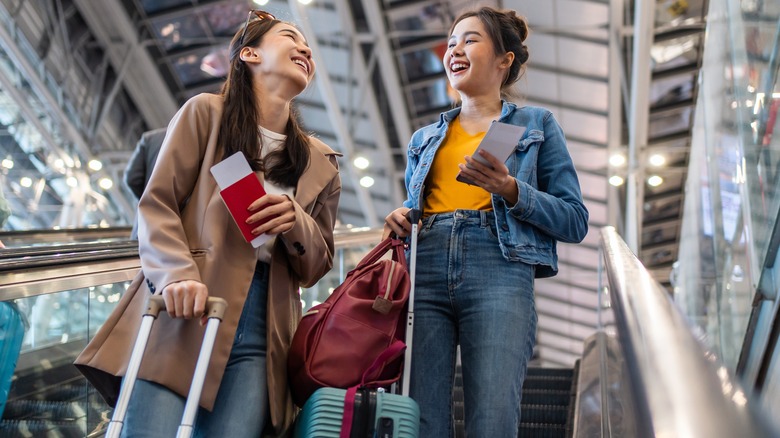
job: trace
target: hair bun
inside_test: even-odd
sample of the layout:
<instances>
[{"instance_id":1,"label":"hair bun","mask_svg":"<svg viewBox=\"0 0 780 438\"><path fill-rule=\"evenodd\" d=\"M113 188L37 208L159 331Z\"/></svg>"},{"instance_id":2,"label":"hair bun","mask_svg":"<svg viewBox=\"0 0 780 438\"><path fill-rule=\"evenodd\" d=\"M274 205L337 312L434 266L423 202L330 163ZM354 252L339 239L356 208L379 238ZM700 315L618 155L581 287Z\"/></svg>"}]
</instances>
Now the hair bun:
<instances>
[{"instance_id":1,"label":"hair bun","mask_svg":"<svg viewBox=\"0 0 780 438\"><path fill-rule=\"evenodd\" d=\"M517 15L516 11L512 10L508 10L507 12L512 22L517 30L521 40L521 42L525 41L528 37L529 31L527 20L524 16Z\"/></svg>"}]
</instances>

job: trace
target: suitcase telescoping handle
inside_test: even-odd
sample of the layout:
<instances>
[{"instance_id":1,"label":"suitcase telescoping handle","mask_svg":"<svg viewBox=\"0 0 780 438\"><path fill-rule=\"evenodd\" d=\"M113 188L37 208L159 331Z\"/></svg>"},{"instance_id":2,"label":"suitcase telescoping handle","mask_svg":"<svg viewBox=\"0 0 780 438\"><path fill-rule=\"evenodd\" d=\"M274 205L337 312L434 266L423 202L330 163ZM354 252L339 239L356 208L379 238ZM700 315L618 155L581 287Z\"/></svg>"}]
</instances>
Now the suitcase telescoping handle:
<instances>
[{"instance_id":1,"label":"suitcase telescoping handle","mask_svg":"<svg viewBox=\"0 0 780 438\"><path fill-rule=\"evenodd\" d=\"M206 306L206 315L208 322L181 422L177 434L177 438L187 438L192 435L194 423L210 357L216 337L218 327L224 315L227 304L223 298L209 297ZM118 400L105 436L109 438L118 438L120 435L129 401L137 376L153 323L161 311L165 310L165 304L162 295L151 295L147 301L137 339L132 351L126 374L123 380Z\"/></svg>"},{"instance_id":2,"label":"suitcase telescoping handle","mask_svg":"<svg viewBox=\"0 0 780 438\"><path fill-rule=\"evenodd\" d=\"M417 245L418 223L421 218L422 211L417 209L411 209L407 214L407 219L411 222L410 245L410 259L409 263L410 285L410 291L408 299L408 303L407 320L405 334L405 338L406 348L404 356L404 365L402 381L402 396L409 396L410 392L410 379L413 339L414 313L415 283L415 278L417 259Z\"/></svg>"}]
</instances>

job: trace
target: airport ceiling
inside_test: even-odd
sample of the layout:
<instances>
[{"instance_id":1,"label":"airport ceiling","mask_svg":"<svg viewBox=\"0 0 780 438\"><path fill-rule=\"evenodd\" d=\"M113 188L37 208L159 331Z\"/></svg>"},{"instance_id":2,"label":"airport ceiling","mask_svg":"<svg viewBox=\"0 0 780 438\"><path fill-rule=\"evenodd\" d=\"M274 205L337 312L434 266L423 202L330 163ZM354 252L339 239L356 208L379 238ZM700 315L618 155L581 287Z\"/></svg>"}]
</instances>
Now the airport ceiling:
<instances>
[{"instance_id":1,"label":"airport ceiling","mask_svg":"<svg viewBox=\"0 0 780 438\"><path fill-rule=\"evenodd\" d=\"M232 34L246 21L248 9L260 7L299 25L313 47L318 69L315 83L296 100L304 126L344 155L341 166L344 189L339 214L342 225L380 226L385 215L404 200L403 177L407 142L414 130L432 121L452 105L440 59L451 19L476 2L452 0L314 0L305 5L296 0L271 0L263 5L247 0L0 0L0 152L13 162L11 169L4 165L6 195L17 210L28 211L11 219L11 227L20 229L119 224L131 219L134 208L133 196L119 184L126 161L142 131L165 126L180 104L196 93L219 91L226 65L226 47ZM608 224L621 224L627 206L625 184L613 188L607 179L626 175L626 165L610 161L611 155L626 155L630 139L633 44L634 2L619 0L493 0L480 3L516 10L528 18L532 32L528 41L531 57L526 75L519 83L520 103L550 108L565 130L589 210L591 231L582 245L560 245L561 275L536 283L542 356L552 363L568 364L581 353L582 342L599 324L597 313L599 282L598 228ZM661 177L660 185L642 184L638 199L641 237L639 256L661 282L668 285L671 266L677 255L683 195L706 14L707 0L658 0L651 20L654 38L648 54L639 57L638 68L650 70L650 80L639 90L649 114L639 120L649 132L639 155L642 180L654 175ZM657 154L665 163L656 167L644 162ZM102 168L89 167L92 159L100 160Z\"/></svg>"}]
</instances>

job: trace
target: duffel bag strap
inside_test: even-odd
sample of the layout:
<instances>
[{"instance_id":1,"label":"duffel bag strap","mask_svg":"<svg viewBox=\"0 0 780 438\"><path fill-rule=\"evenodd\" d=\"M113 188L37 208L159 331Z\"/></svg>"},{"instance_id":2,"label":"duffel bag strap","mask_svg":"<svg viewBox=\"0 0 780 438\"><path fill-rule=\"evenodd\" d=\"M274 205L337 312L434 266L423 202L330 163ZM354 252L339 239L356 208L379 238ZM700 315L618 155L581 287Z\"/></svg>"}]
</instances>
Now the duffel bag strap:
<instances>
[{"instance_id":1,"label":"duffel bag strap","mask_svg":"<svg viewBox=\"0 0 780 438\"><path fill-rule=\"evenodd\" d=\"M390 363L400 356L407 346L400 340L396 340L384 351L379 355L368 369L363 374L360 384L348 388L345 395L342 424L340 434L340 438L350 438L354 418L355 406L355 398L359 388L369 385L372 387L380 387L389 385L397 381L398 377L384 381L370 381L369 379L380 371L383 365Z\"/></svg>"}]
</instances>

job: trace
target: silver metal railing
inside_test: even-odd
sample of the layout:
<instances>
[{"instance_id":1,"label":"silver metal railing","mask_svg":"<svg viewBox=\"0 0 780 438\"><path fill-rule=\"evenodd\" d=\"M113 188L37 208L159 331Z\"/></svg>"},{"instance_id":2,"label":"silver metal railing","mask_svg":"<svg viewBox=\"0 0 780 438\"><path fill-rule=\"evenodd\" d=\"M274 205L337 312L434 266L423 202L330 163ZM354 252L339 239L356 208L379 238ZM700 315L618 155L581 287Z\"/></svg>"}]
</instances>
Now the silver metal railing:
<instances>
[{"instance_id":1,"label":"silver metal railing","mask_svg":"<svg viewBox=\"0 0 780 438\"><path fill-rule=\"evenodd\" d=\"M619 342L634 399L633 406L638 436L711 437L733 437L738 436L761 437L780 436L771 428L724 366L711 354L695 336L693 328L679 311L666 290L654 280L612 226L601 230L601 244L605 260L605 270L609 283L611 305L614 311Z\"/></svg>"}]
</instances>

